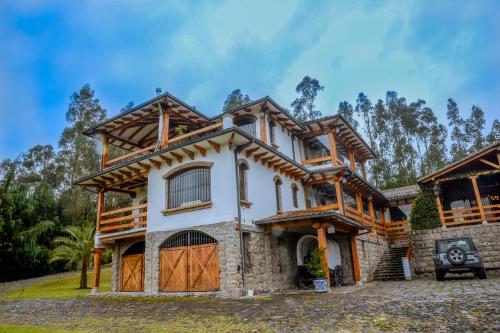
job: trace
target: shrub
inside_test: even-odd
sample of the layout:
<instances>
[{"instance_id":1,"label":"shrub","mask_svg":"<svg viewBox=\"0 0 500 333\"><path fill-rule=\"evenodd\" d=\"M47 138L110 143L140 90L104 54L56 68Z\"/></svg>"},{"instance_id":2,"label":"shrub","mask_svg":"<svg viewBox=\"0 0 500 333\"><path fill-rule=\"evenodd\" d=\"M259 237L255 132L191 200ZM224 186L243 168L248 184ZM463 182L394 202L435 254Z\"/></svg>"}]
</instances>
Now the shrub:
<instances>
[{"instance_id":1,"label":"shrub","mask_svg":"<svg viewBox=\"0 0 500 333\"><path fill-rule=\"evenodd\" d=\"M304 265L314 277L319 278L326 278L327 276L322 267L322 259L324 251L323 249L317 248L311 253L311 255L309 261Z\"/></svg>"},{"instance_id":2,"label":"shrub","mask_svg":"<svg viewBox=\"0 0 500 333\"><path fill-rule=\"evenodd\" d=\"M441 226L439 215L434 196L430 190L423 190L418 193L415 201L413 205L411 213L410 218L412 229L417 230L422 230L436 228Z\"/></svg>"}]
</instances>

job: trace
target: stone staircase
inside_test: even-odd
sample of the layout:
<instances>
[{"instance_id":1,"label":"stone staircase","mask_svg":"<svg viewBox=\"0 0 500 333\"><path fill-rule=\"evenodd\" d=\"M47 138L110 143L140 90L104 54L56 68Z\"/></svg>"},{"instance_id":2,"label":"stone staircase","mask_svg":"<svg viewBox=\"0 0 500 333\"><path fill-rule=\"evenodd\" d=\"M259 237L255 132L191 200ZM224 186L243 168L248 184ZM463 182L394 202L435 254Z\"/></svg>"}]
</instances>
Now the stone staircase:
<instances>
[{"instance_id":1,"label":"stone staircase","mask_svg":"<svg viewBox=\"0 0 500 333\"><path fill-rule=\"evenodd\" d=\"M382 258L375 271L373 280L377 281L392 280L403 280L405 279L402 261L402 257L406 256L407 246L402 247L392 247L387 251L384 254Z\"/></svg>"}]
</instances>

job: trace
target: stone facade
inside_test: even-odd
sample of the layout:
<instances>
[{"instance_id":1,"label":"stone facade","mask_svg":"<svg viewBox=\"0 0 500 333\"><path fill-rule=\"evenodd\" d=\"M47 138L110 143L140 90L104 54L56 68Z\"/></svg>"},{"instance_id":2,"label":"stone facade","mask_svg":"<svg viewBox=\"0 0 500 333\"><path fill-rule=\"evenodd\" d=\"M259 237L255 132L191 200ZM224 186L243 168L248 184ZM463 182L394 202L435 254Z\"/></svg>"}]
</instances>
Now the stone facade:
<instances>
[{"instance_id":1,"label":"stone facade","mask_svg":"<svg viewBox=\"0 0 500 333\"><path fill-rule=\"evenodd\" d=\"M368 282L373 280L373 275L382 257L386 252L389 248L389 244L386 237L379 236L371 234L364 234L356 237L357 248L360 268L361 278L361 282Z\"/></svg>"},{"instance_id":2,"label":"stone facade","mask_svg":"<svg viewBox=\"0 0 500 333\"><path fill-rule=\"evenodd\" d=\"M464 236L472 238L480 256L482 257L486 270L500 270L500 223L496 224L481 224L477 225L448 228L438 228L426 230L421 230L413 231L411 237L414 250L414 271L417 276L432 276L434 273L435 240L443 238L464 237Z\"/></svg>"}]
</instances>

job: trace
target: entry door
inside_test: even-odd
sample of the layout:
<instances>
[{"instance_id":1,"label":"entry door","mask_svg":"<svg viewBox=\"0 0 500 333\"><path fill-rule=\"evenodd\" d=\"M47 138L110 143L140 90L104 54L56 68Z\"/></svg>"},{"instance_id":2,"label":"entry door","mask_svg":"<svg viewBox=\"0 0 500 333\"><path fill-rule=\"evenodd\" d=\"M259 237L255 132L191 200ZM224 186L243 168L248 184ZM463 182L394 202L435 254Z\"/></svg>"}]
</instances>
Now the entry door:
<instances>
[{"instance_id":1,"label":"entry door","mask_svg":"<svg viewBox=\"0 0 500 333\"><path fill-rule=\"evenodd\" d=\"M122 266L121 289L122 291L135 292L144 290L144 254L134 254L132 255L126 255L122 257Z\"/></svg>"},{"instance_id":2,"label":"entry door","mask_svg":"<svg viewBox=\"0 0 500 333\"><path fill-rule=\"evenodd\" d=\"M218 244L206 244L202 245L197 245L173 248L162 249L160 252L160 290L165 291L212 291L219 290L220 286L218 248Z\"/></svg>"}]
</instances>

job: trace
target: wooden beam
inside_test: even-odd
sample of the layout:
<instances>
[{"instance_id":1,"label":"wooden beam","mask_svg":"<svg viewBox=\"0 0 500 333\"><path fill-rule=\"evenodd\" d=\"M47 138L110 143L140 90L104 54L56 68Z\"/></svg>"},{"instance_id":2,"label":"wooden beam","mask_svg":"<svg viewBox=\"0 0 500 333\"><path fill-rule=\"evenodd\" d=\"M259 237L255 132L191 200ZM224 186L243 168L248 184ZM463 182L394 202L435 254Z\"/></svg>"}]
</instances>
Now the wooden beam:
<instances>
[{"instance_id":1,"label":"wooden beam","mask_svg":"<svg viewBox=\"0 0 500 333\"><path fill-rule=\"evenodd\" d=\"M141 173L140 169L135 168L130 166L127 166L126 168L131 171L137 175L141 174Z\"/></svg>"},{"instance_id":2,"label":"wooden beam","mask_svg":"<svg viewBox=\"0 0 500 333\"><path fill-rule=\"evenodd\" d=\"M275 170L273 171L276 171L283 166L287 164L288 163L284 162L282 163L276 164L273 169Z\"/></svg>"},{"instance_id":3,"label":"wooden beam","mask_svg":"<svg viewBox=\"0 0 500 333\"><path fill-rule=\"evenodd\" d=\"M473 187L477 203L480 213L482 221L485 223L487 222L482 201L480 193L478 188L477 181L477 176L472 176L470 177L469 177L472 182Z\"/></svg>"},{"instance_id":4,"label":"wooden beam","mask_svg":"<svg viewBox=\"0 0 500 333\"><path fill-rule=\"evenodd\" d=\"M100 281L101 263L101 258L103 251L104 253L104 248L94 248L93 247L92 252L94 256L93 261L93 281L92 286L94 294L95 293L99 292Z\"/></svg>"},{"instance_id":5,"label":"wooden beam","mask_svg":"<svg viewBox=\"0 0 500 333\"><path fill-rule=\"evenodd\" d=\"M169 166L173 165L172 164L172 160L171 159L166 157L167 156L159 155L160 158Z\"/></svg>"},{"instance_id":6,"label":"wooden beam","mask_svg":"<svg viewBox=\"0 0 500 333\"><path fill-rule=\"evenodd\" d=\"M228 141L228 146L230 150L232 150L234 142L234 139L235 133L233 132L230 137Z\"/></svg>"},{"instance_id":7,"label":"wooden beam","mask_svg":"<svg viewBox=\"0 0 500 333\"><path fill-rule=\"evenodd\" d=\"M101 217L102 212L103 214L104 204L104 190L100 190L98 193L97 204L97 212L96 227L96 231L99 231L100 229Z\"/></svg>"},{"instance_id":8,"label":"wooden beam","mask_svg":"<svg viewBox=\"0 0 500 333\"><path fill-rule=\"evenodd\" d=\"M500 165L498 165L494 163L484 159L480 159L481 162L488 165L493 167L497 169L500 169Z\"/></svg>"},{"instance_id":9,"label":"wooden beam","mask_svg":"<svg viewBox=\"0 0 500 333\"><path fill-rule=\"evenodd\" d=\"M220 153L220 144L217 143L211 140L207 140L207 141L214 149L217 153Z\"/></svg>"},{"instance_id":10,"label":"wooden beam","mask_svg":"<svg viewBox=\"0 0 500 333\"><path fill-rule=\"evenodd\" d=\"M191 160L194 160L194 154L195 156L194 152L185 148L182 148L183 152L187 154Z\"/></svg>"},{"instance_id":11,"label":"wooden beam","mask_svg":"<svg viewBox=\"0 0 500 333\"><path fill-rule=\"evenodd\" d=\"M161 162L157 161L153 159L148 159L148 161L156 167L156 169L160 170L161 166Z\"/></svg>"},{"instance_id":12,"label":"wooden beam","mask_svg":"<svg viewBox=\"0 0 500 333\"><path fill-rule=\"evenodd\" d=\"M252 154L260 149L260 148L258 145L257 147L251 148L246 150L246 157L249 158Z\"/></svg>"},{"instance_id":13,"label":"wooden beam","mask_svg":"<svg viewBox=\"0 0 500 333\"><path fill-rule=\"evenodd\" d=\"M351 149L349 149L348 153L349 155L350 165L353 171L356 172L357 172L355 157L354 151Z\"/></svg>"},{"instance_id":14,"label":"wooden beam","mask_svg":"<svg viewBox=\"0 0 500 333\"><path fill-rule=\"evenodd\" d=\"M329 145L330 151L330 155L332 162L333 165L339 164L337 162L338 159L337 154L337 148L335 138L335 134L331 131L327 134L328 136Z\"/></svg>"},{"instance_id":15,"label":"wooden beam","mask_svg":"<svg viewBox=\"0 0 500 333\"><path fill-rule=\"evenodd\" d=\"M259 121L260 133L260 137L261 141L267 144L267 140L266 125L265 114L262 110L261 113L259 115Z\"/></svg>"},{"instance_id":16,"label":"wooden beam","mask_svg":"<svg viewBox=\"0 0 500 333\"><path fill-rule=\"evenodd\" d=\"M265 156L269 153L268 152L264 152L264 153L255 154L254 157L255 162L258 162L262 156L263 157Z\"/></svg>"},{"instance_id":17,"label":"wooden beam","mask_svg":"<svg viewBox=\"0 0 500 333\"><path fill-rule=\"evenodd\" d=\"M142 162L137 162L138 165L144 169L145 169L146 173L147 172L150 170L151 166Z\"/></svg>"},{"instance_id":18,"label":"wooden beam","mask_svg":"<svg viewBox=\"0 0 500 333\"><path fill-rule=\"evenodd\" d=\"M361 167L363 179L367 180L367 175L366 170L365 161L362 161L361 163Z\"/></svg>"},{"instance_id":19,"label":"wooden beam","mask_svg":"<svg viewBox=\"0 0 500 333\"><path fill-rule=\"evenodd\" d=\"M442 225L445 226L445 221L444 217L443 210L440 197L441 196L437 195L435 196L436 204L438 209L439 217L440 215L440 220Z\"/></svg>"},{"instance_id":20,"label":"wooden beam","mask_svg":"<svg viewBox=\"0 0 500 333\"><path fill-rule=\"evenodd\" d=\"M368 200L368 205L369 213L373 231L376 235L375 215L374 210L373 201L370 197Z\"/></svg>"},{"instance_id":21,"label":"wooden beam","mask_svg":"<svg viewBox=\"0 0 500 333\"><path fill-rule=\"evenodd\" d=\"M118 179L121 180L124 178L122 175L116 173L110 172L109 174Z\"/></svg>"},{"instance_id":22,"label":"wooden beam","mask_svg":"<svg viewBox=\"0 0 500 333\"><path fill-rule=\"evenodd\" d=\"M197 145L193 145L193 146L204 158L206 155L206 150L202 147Z\"/></svg>"},{"instance_id":23,"label":"wooden beam","mask_svg":"<svg viewBox=\"0 0 500 333\"><path fill-rule=\"evenodd\" d=\"M323 271L327 274L326 275L328 282L328 287L330 284L329 272L328 261L328 248L326 236L326 227L320 226L321 227L317 227L317 230L318 248L322 250L323 252L322 261L321 259ZM315 226L314 224L313 227Z\"/></svg>"},{"instance_id":24,"label":"wooden beam","mask_svg":"<svg viewBox=\"0 0 500 333\"><path fill-rule=\"evenodd\" d=\"M123 175L127 177L131 177L132 175L132 173L121 169L116 170Z\"/></svg>"},{"instance_id":25,"label":"wooden beam","mask_svg":"<svg viewBox=\"0 0 500 333\"><path fill-rule=\"evenodd\" d=\"M102 152L101 163L102 169L106 168L107 164L109 160L109 138L107 135L103 134L102 141Z\"/></svg>"},{"instance_id":26,"label":"wooden beam","mask_svg":"<svg viewBox=\"0 0 500 333\"><path fill-rule=\"evenodd\" d=\"M343 202L342 184L339 178L336 182L335 180L335 186L337 202L339 206L339 212L344 215L345 215L344 203Z\"/></svg>"},{"instance_id":27,"label":"wooden beam","mask_svg":"<svg viewBox=\"0 0 500 333\"><path fill-rule=\"evenodd\" d=\"M351 249L352 258L353 264L354 277L356 282L361 281L360 267L359 262L358 252L357 250L356 233L355 235L354 233L350 235Z\"/></svg>"},{"instance_id":28,"label":"wooden beam","mask_svg":"<svg viewBox=\"0 0 500 333\"><path fill-rule=\"evenodd\" d=\"M177 161L178 163L182 163L183 159L183 156L179 154L172 152L169 153L173 156L174 156L174 157Z\"/></svg>"}]
</instances>

